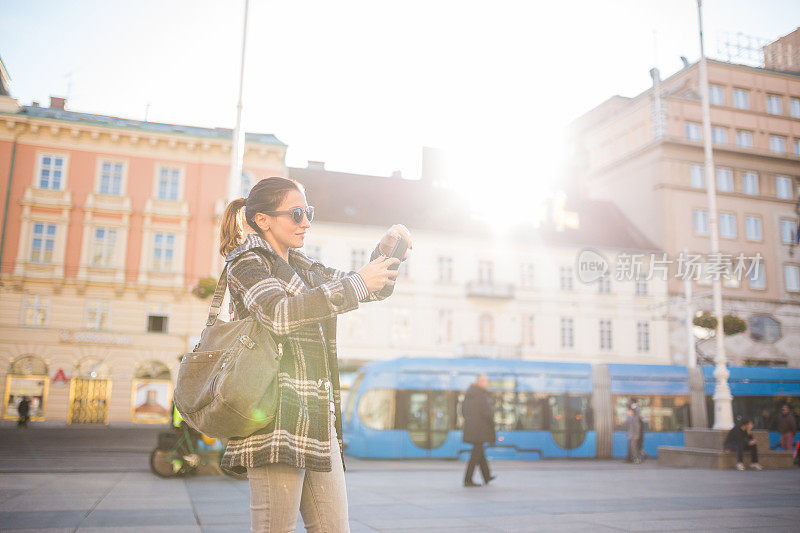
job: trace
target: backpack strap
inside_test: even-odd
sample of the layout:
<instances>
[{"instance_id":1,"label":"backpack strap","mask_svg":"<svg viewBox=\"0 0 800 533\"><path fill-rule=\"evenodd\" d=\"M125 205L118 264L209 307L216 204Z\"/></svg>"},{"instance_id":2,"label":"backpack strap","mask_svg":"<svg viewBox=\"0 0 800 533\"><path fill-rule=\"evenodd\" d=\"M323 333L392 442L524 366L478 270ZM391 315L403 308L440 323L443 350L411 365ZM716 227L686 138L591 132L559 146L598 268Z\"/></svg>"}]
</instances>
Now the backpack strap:
<instances>
[{"instance_id":1,"label":"backpack strap","mask_svg":"<svg viewBox=\"0 0 800 533\"><path fill-rule=\"evenodd\" d=\"M227 286L227 272L228 264L226 263L223 269L215 289L210 307L206 325L210 326L214 324L219 314L222 303Z\"/></svg>"}]
</instances>

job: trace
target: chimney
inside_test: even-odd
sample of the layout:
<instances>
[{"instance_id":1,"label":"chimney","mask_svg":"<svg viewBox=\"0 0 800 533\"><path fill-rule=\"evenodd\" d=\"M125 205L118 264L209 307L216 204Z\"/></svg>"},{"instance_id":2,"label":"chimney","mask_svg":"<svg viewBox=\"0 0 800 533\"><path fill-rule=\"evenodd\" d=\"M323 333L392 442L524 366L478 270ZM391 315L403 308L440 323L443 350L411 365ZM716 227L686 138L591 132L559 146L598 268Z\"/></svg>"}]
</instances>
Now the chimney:
<instances>
[{"instance_id":1,"label":"chimney","mask_svg":"<svg viewBox=\"0 0 800 533\"><path fill-rule=\"evenodd\" d=\"M324 170L325 168L325 162L319 161L314 161L308 160L307 165L307 169Z\"/></svg>"},{"instance_id":2,"label":"chimney","mask_svg":"<svg viewBox=\"0 0 800 533\"><path fill-rule=\"evenodd\" d=\"M31 107L35 107L36 108L40 107L40 103L37 101L32 101Z\"/></svg>"},{"instance_id":3,"label":"chimney","mask_svg":"<svg viewBox=\"0 0 800 533\"><path fill-rule=\"evenodd\" d=\"M687 60L686 56L680 56L680 59L682 63L684 69L688 67L689 67L690 64L688 58Z\"/></svg>"},{"instance_id":4,"label":"chimney","mask_svg":"<svg viewBox=\"0 0 800 533\"><path fill-rule=\"evenodd\" d=\"M65 110L66 98L57 97L53 96L50 96L50 108L54 109Z\"/></svg>"}]
</instances>

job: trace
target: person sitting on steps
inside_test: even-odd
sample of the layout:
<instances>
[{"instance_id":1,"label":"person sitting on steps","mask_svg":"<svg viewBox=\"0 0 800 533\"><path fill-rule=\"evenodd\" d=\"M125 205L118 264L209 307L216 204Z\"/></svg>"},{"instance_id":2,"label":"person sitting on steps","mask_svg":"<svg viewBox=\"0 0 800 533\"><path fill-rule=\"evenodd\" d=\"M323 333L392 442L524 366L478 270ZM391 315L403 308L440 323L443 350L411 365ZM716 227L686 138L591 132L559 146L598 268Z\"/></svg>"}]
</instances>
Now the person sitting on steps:
<instances>
[{"instance_id":1,"label":"person sitting on steps","mask_svg":"<svg viewBox=\"0 0 800 533\"><path fill-rule=\"evenodd\" d=\"M737 460L736 469L742 471L746 469L743 463L743 455L744 451L750 451L751 455L751 461L750 468L756 470L763 470L763 468L758 462L758 455L756 442L752 434L753 422L748 419L742 419L730 430L726 437L724 444L724 449L737 452Z\"/></svg>"}]
</instances>

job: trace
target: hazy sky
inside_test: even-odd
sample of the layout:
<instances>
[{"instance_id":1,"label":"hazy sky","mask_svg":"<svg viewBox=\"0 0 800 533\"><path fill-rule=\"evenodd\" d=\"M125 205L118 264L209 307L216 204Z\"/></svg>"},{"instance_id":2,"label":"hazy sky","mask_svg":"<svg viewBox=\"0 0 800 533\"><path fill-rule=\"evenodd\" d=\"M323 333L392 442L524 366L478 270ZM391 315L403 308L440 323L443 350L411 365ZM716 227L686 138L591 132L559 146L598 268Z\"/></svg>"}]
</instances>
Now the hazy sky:
<instances>
[{"instance_id":1,"label":"hazy sky","mask_svg":"<svg viewBox=\"0 0 800 533\"><path fill-rule=\"evenodd\" d=\"M518 0L293 1L251 0L245 81L244 124L249 131L272 132L289 145L287 164L302 167L308 159L326 161L329 169L387 175L399 168L406 177L418 177L421 146L432 145L447 149L450 165L462 174L465 186L480 189L486 179L511 181L532 192L554 177L563 125L614 94L633 96L650 86L648 71L656 62L653 30L657 30L657 63L665 77L679 69L681 54L693 61L699 56L695 0L548 1ZM0 54L12 78L12 94L26 104L36 99L46 106L50 95L69 96L68 109L144 120L147 103L150 121L229 127L234 124L244 0L186 0L88 1L0 0ZM708 0L703 4L708 54L715 55L720 32L741 32L772 40L800 26L800 3L796 0Z\"/></svg>"}]
</instances>

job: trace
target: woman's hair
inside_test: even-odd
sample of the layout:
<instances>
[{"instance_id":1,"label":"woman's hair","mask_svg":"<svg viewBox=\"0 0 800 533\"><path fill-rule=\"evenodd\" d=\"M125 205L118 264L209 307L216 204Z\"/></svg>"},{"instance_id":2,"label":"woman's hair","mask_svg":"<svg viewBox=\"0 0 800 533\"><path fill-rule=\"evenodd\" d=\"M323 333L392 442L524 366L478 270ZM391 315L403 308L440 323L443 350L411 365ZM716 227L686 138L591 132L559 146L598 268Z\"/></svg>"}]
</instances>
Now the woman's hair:
<instances>
[{"instance_id":1,"label":"woman's hair","mask_svg":"<svg viewBox=\"0 0 800 533\"><path fill-rule=\"evenodd\" d=\"M242 208L244 208L244 221L255 231L263 236L261 230L254 221L255 215L260 212L273 211L277 209L283 201L288 193L292 191L297 191L304 194L304 189L301 184L292 179L280 177L270 177L259 181L253 186L247 198L239 198L229 203L226 208L221 221L220 242L220 253L224 256L241 244L243 240Z\"/></svg>"}]
</instances>

